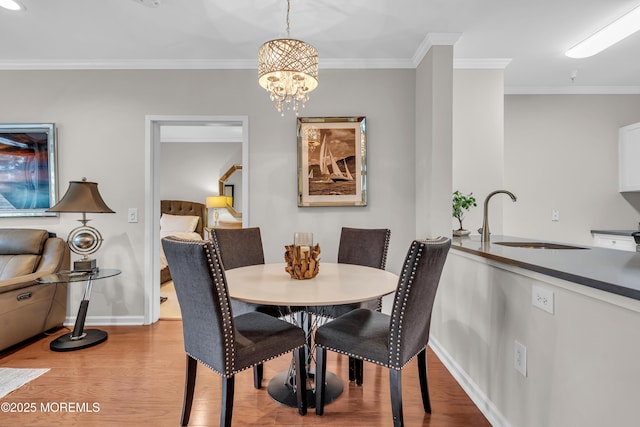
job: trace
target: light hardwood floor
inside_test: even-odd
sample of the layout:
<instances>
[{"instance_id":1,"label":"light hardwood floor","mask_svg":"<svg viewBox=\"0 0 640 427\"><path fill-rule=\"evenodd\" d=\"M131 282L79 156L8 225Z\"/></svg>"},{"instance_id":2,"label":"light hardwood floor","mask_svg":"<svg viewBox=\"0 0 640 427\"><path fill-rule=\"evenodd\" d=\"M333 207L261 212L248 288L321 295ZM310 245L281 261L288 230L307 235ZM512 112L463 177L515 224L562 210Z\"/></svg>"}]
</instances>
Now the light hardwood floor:
<instances>
[{"instance_id":1,"label":"light hardwood floor","mask_svg":"<svg viewBox=\"0 0 640 427\"><path fill-rule=\"evenodd\" d=\"M160 292L161 297L165 297L168 299L161 303L160 308L160 320L181 320L181 314L179 305L173 281L171 280L166 282L161 285Z\"/></svg>"},{"instance_id":2,"label":"light hardwood floor","mask_svg":"<svg viewBox=\"0 0 640 427\"><path fill-rule=\"evenodd\" d=\"M107 341L95 347L72 352L60 353L49 351L49 344L62 330L50 337L40 338L0 356L0 367L52 368L49 372L1 399L4 409L7 402L15 409L36 408L35 412L0 412L0 426L179 426L182 403L185 358L183 346L181 321L160 321L150 326L102 327L110 333ZM392 426L388 385L388 370L365 363L364 385L359 387L345 381L343 394L334 402L326 406L324 417L316 416L312 408L305 417L298 416L296 409L282 406L271 399L266 390L267 383L275 375L288 367L291 358L284 356L265 364L263 389L253 389L251 369L236 376L233 426L303 426L314 425L362 427ZM405 426L458 427L490 425L431 351L428 355L429 382L433 413L426 414L422 411L415 359L403 371L403 393ZM221 378L204 366L199 365L194 402L190 426L219 426ZM347 378L347 358L330 352L326 367L343 379ZM54 409L69 402L91 408L95 412L42 411L42 404Z\"/></svg>"}]
</instances>

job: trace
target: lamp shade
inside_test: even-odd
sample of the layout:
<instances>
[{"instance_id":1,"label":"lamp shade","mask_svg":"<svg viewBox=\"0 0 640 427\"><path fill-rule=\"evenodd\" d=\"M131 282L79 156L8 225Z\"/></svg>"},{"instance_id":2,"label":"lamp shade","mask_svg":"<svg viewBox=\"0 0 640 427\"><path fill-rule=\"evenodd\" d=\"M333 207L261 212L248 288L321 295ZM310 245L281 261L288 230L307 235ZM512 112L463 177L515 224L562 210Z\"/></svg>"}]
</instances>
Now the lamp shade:
<instances>
[{"instance_id":1,"label":"lamp shade","mask_svg":"<svg viewBox=\"0 0 640 427\"><path fill-rule=\"evenodd\" d=\"M206 199L206 207L209 208L223 208L227 206L227 196L207 196Z\"/></svg>"},{"instance_id":2,"label":"lamp shade","mask_svg":"<svg viewBox=\"0 0 640 427\"><path fill-rule=\"evenodd\" d=\"M46 211L51 212L93 213L116 213L108 207L102 198L98 190L98 184L94 182L88 182L84 177L82 181L70 181L67 191L60 201L54 206Z\"/></svg>"}]
</instances>

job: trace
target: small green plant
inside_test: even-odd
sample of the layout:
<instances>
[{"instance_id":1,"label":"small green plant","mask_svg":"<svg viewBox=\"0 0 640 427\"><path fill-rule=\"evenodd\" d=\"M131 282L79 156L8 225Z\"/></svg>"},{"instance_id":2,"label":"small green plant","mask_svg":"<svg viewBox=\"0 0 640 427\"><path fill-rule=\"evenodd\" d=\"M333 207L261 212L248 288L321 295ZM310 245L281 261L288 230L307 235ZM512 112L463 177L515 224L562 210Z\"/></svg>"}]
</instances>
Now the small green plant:
<instances>
[{"instance_id":1,"label":"small green plant","mask_svg":"<svg viewBox=\"0 0 640 427\"><path fill-rule=\"evenodd\" d=\"M477 206L476 200L474 196L470 193L466 196L459 192L460 191L455 191L453 194L452 206L453 210L451 215L458 220L460 226L459 230L463 230L463 226L462 222L464 217L465 212L469 210L473 207Z\"/></svg>"}]
</instances>

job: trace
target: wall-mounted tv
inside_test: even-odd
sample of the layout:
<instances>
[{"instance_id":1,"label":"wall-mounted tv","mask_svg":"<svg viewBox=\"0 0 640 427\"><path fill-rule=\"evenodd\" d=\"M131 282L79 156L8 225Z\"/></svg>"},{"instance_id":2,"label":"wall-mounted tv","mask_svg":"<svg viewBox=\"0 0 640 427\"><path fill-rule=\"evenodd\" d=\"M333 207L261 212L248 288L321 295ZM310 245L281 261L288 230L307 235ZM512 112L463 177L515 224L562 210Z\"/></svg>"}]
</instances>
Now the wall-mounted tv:
<instances>
[{"instance_id":1,"label":"wall-mounted tv","mask_svg":"<svg viewBox=\"0 0 640 427\"><path fill-rule=\"evenodd\" d=\"M57 202L56 137L55 123L43 123L41 124L0 124L0 217L29 216L56 216L56 213L50 213L45 211Z\"/></svg>"}]
</instances>

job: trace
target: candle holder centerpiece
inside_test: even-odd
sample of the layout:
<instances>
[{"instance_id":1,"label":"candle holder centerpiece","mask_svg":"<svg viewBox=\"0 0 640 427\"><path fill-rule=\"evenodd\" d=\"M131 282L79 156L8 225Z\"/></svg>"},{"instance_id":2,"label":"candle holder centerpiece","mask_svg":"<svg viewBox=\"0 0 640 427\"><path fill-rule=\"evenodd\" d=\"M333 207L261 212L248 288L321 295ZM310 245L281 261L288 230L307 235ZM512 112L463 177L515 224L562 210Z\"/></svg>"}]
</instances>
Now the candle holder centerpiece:
<instances>
[{"instance_id":1,"label":"candle holder centerpiece","mask_svg":"<svg viewBox=\"0 0 640 427\"><path fill-rule=\"evenodd\" d=\"M313 278L319 273L319 255L321 251L319 244L313 245L313 234L305 232L298 232L294 234L294 245L285 245L285 249L284 258L287 265L285 268L292 278L300 280Z\"/></svg>"}]
</instances>

